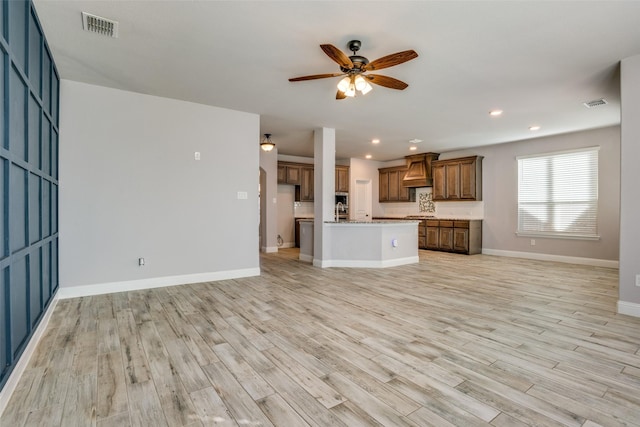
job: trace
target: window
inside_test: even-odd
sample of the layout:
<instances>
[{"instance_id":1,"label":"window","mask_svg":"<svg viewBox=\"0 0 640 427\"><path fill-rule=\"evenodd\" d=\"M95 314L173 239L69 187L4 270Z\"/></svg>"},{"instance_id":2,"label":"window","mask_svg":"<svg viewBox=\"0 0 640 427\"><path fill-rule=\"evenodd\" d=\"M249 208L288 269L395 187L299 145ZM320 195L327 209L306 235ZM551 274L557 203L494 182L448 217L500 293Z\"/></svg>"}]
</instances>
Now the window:
<instances>
[{"instance_id":1,"label":"window","mask_svg":"<svg viewBox=\"0 0 640 427\"><path fill-rule=\"evenodd\" d=\"M598 147L531 156L518 157L518 235L524 235L571 238L597 239L598 169Z\"/></svg>"}]
</instances>

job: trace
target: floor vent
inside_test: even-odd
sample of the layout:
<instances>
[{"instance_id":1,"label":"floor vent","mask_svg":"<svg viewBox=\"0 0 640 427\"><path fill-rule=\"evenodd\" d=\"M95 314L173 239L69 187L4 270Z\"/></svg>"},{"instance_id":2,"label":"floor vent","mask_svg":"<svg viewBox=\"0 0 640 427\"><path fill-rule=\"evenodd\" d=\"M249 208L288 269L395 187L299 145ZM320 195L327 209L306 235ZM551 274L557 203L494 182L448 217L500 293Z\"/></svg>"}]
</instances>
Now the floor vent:
<instances>
[{"instance_id":1,"label":"floor vent","mask_svg":"<svg viewBox=\"0 0 640 427\"><path fill-rule=\"evenodd\" d=\"M584 106L588 108L598 107L599 106L606 105L607 103L608 102L604 99L596 99L598 100L594 100L587 102L583 103Z\"/></svg>"},{"instance_id":2,"label":"floor vent","mask_svg":"<svg viewBox=\"0 0 640 427\"><path fill-rule=\"evenodd\" d=\"M83 24L83 30L114 38L118 38L118 22L84 12L82 12Z\"/></svg>"}]
</instances>

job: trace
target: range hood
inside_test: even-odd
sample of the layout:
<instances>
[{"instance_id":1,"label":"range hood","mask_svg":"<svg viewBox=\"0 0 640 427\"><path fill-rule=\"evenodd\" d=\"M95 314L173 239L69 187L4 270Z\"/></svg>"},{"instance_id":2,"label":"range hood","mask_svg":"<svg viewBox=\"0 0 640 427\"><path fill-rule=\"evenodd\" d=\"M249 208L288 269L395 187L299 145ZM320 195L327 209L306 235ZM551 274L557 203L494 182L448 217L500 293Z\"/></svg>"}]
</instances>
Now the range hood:
<instances>
[{"instance_id":1,"label":"range hood","mask_svg":"<svg viewBox=\"0 0 640 427\"><path fill-rule=\"evenodd\" d=\"M432 172L432 161L438 159L440 153L425 153L421 154L411 155L405 157L407 162L407 171L403 179L403 187L430 187L433 185Z\"/></svg>"}]
</instances>

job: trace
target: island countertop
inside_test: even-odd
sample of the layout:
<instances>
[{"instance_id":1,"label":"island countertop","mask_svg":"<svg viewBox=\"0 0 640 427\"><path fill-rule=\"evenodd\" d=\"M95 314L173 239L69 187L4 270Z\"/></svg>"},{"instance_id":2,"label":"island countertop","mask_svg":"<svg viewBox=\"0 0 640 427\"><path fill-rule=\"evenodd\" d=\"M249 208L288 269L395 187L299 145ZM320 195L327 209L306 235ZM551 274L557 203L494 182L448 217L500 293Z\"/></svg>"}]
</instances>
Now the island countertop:
<instances>
[{"instance_id":1,"label":"island countertop","mask_svg":"<svg viewBox=\"0 0 640 427\"><path fill-rule=\"evenodd\" d=\"M326 224L344 224L348 225L359 224L393 224L395 223L402 224L419 223L419 220L406 219L402 219L398 218L399 219L390 219L384 220L380 219L372 220L352 220L330 221L325 221Z\"/></svg>"}]
</instances>

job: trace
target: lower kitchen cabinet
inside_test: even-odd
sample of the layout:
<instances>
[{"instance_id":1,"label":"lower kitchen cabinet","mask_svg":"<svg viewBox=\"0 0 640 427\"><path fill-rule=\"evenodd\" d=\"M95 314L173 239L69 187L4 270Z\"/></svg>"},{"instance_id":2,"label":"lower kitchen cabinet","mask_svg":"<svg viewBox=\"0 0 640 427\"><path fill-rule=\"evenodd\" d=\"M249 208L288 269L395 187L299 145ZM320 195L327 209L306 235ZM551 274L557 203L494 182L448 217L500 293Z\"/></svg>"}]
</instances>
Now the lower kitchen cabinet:
<instances>
[{"instance_id":1,"label":"lower kitchen cabinet","mask_svg":"<svg viewBox=\"0 0 640 427\"><path fill-rule=\"evenodd\" d=\"M426 242L425 249L470 254L476 254L481 253L482 243L482 220L426 220L426 227L425 236Z\"/></svg>"},{"instance_id":2,"label":"lower kitchen cabinet","mask_svg":"<svg viewBox=\"0 0 640 427\"><path fill-rule=\"evenodd\" d=\"M419 224L418 225L418 248L421 249L426 249L426 220L421 220Z\"/></svg>"}]
</instances>

